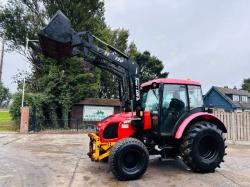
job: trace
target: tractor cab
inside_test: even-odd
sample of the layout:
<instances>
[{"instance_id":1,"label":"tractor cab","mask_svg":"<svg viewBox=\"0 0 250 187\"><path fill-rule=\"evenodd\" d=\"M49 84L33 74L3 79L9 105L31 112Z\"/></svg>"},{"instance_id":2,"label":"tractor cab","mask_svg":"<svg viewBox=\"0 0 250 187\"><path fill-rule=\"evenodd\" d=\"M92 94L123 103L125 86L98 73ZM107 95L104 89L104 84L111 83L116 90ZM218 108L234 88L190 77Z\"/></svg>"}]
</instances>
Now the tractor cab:
<instances>
[{"instance_id":1,"label":"tractor cab","mask_svg":"<svg viewBox=\"0 0 250 187\"><path fill-rule=\"evenodd\" d=\"M156 134L163 136L172 136L174 132L176 125L184 119L189 115L195 112L201 112L205 111L203 101L201 87L200 83L189 80L167 79L159 79L151 81L145 83L141 85L142 93L142 107L145 112L149 112L152 119L152 131Z\"/></svg>"}]
</instances>

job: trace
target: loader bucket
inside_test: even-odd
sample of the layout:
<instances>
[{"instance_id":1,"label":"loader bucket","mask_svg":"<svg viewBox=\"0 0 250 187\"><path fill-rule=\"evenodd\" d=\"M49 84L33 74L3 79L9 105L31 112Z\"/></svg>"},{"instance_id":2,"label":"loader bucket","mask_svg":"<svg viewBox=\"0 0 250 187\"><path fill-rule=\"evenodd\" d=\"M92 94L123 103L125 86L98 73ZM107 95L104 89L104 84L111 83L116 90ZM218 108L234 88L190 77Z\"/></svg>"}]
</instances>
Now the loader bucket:
<instances>
[{"instance_id":1,"label":"loader bucket","mask_svg":"<svg viewBox=\"0 0 250 187\"><path fill-rule=\"evenodd\" d=\"M62 60L68 57L71 57L73 48L72 41L74 31L71 27L71 25L70 21L61 11L57 11L57 12L52 18L46 27L38 33L40 45L42 49L43 54L47 56L58 60Z\"/></svg>"}]
</instances>

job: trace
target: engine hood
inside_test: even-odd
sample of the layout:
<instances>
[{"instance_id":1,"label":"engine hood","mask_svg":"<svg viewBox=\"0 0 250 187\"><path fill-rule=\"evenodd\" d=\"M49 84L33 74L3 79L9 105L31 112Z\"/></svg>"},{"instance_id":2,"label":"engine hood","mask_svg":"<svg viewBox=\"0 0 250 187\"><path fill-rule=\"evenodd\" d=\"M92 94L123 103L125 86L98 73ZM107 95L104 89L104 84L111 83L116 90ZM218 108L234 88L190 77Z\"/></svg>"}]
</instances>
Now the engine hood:
<instances>
[{"instance_id":1,"label":"engine hood","mask_svg":"<svg viewBox=\"0 0 250 187\"><path fill-rule=\"evenodd\" d=\"M136 113L134 112L122 112L120 113L114 114L110 116L98 123L97 124L96 133L99 135L101 142L116 142L121 139L123 138L130 137L136 132L136 128L133 127L130 119L136 117Z\"/></svg>"},{"instance_id":2,"label":"engine hood","mask_svg":"<svg viewBox=\"0 0 250 187\"><path fill-rule=\"evenodd\" d=\"M113 123L118 123L129 119L132 118L136 117L136 113L135 112L131 113L133 112L122 112L120 113L114 114L102 120L101 122L97 123L97 126L100 127L104 125L109 124L112 122Z\"/></svg>"},{"instance_id":3,"label":"engine hood","mask_svg":"<svg viewBox=\"0 0 250 187\"><path fill-rule=\"evenodd\" d=\"M123 113L119 113L111 115L111 118L127 118L125 119L136 117L136 113L135 112L131 113L133 112L121 112Z\"/></svg>"}]
</instances>

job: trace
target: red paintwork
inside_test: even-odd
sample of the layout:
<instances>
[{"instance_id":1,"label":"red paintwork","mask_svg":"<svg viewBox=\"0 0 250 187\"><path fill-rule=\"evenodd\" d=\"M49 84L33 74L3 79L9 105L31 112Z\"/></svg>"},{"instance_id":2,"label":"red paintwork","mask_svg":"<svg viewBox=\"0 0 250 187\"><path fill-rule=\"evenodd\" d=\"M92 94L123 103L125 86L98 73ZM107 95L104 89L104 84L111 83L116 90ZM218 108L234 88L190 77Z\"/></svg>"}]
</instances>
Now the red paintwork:
<instances>
[{"instance_id":1,"label":"red paintwork","mask_svg":"<svg viewBox=\"0 0 250 187\"><path fill-rule=\"evenodd\" d=\"M99 134L101 142L116 142L124 138L130 137L134 134L136 133L137 129L133 127L131 121L127 120L130 118L134 118L136 117L136 113L134 111L133 115L132 112L124 112L120 113L114 114L111 117L106 120L102 122L97 123L97 125L100 129ZM142 84L141 87L148 86L154 83L163 83L176 84L195 85L199 86L202 85L198 82L188 80L170 79L168 78L163 78L159 79L156 79ZM203 113L201 112L192 115L185 119L177 131L175 138L177 139L181 138L182 135L186 127L191 120L198 116L204 115L204 118L209 117L209 118L213 117L216 118L212 115L207 113ZM103 136L103 132L107 125L111 124L113 123L119 123L118 130L118 137L113 139L105 139ZM150 112L144 111L144 129L147 130L151 129L152 127L151 117ZM123 125L125 123L129 124L128 125L127 129L126 127L125 129Z\"/></svg>"},{"instance_id":2,"label":"red paintwork","mask_svg":"<svg viewBox=\"0 0 250 187\"><path fill-rule=\"evenodd\" d=\"M144 111L144 129L146 130L151 129L151 116L149 111Z\"/></svg>"},{"instance_id":3,"label":"red paintwork","mask_svg":"<svg viewBox=\"0 0 250 187\"><path fill-rule=\"evenodd\" d=\"M123 112L121 113L113 114L110 118L102 122L97 123L97 125L100 129L100 133L99 134L101 142L116 142L120 140L121 139L129 137L133 135L136 131L137 130L133 127L132 126L131 122L128 121L129 118L136 117L135 111L132 117L132 112ZM105 139L103 136L103 132L106 126L112 123L119 123L118 130L118 137L113 139ZM128 128L122 128L122 124L125 122L128 122Z\"/></svg>"},{"instance_id":4,"label":"red paintwork","mask_svg":"<svg viewBox=\"0 0 250 187\"><path fill-rule=\"evenodd\" d=\"M190 122L197 117L201 117L205 119L205 120L214 119L221 121L218 118L211 114L204 112L199 112L194 114L193 114L188 117L182 122L177 131L175 135L176 140L177 139L180 139L182 136L184 131Z\"/></svg>"},{"instance_id":5,"label":"red paintwork","mask_svg":"<svg viewBox=\"0 0 250 187\"><path fill-rule=\"evenodd\" d=\"M165 78L160 78L162 79L157 79L143 83L142 85L141 83L141 87L143 87L151 85L154 83L162 83L177 84L192 85L202 86L201 85L199 82L188 80L175 79Z\"/></svg>"}]
</instances>

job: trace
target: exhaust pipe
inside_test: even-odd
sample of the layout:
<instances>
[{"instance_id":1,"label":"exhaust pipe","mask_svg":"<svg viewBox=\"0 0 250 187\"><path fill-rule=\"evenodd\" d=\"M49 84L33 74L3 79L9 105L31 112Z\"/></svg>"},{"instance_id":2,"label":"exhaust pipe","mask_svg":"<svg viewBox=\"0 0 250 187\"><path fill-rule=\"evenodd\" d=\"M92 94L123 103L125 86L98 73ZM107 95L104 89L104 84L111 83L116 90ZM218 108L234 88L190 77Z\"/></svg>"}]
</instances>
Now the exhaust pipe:
<instances>
[{"instance_id":1,"label":"exhaust pipe","mask_svg":"<svg viewBox=\"0 0 250 187\"><path fill-rule=\"evenodd\" d=\"M63 60L66 58L71 57L73 56L72 51L75 46L80 44L81 40L77 33L72 29L70 20L59 10L51 19L47 26L44 28L38 33L40 45L42 50L43 54L47 56L55 59L61 61L59 60Z\"/></svg>"}]
</instances>

